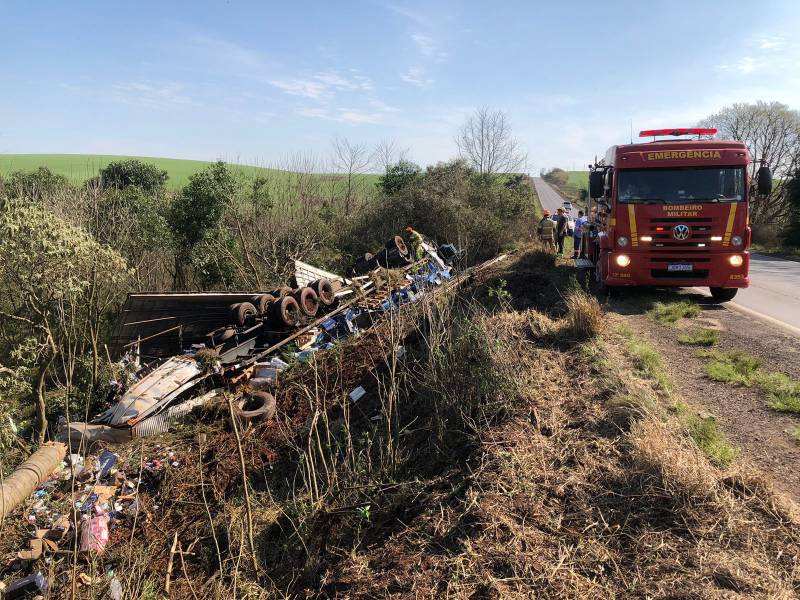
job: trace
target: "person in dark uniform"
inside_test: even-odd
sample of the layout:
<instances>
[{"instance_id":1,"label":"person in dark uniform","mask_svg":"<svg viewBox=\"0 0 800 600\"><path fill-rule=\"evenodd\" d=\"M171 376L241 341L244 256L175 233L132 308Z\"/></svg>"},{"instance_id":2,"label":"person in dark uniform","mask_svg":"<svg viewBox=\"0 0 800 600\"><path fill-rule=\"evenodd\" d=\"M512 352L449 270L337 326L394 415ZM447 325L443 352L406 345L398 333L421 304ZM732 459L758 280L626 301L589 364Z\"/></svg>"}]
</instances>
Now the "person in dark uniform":
<instances>
[{"instance_id":1,"label":"person in dark uniform","mask_svg":"<svg viewBox=\"0 0 800 600\"><path fill-rule=\"evenodd\" d=\"M564 247L564 241L568 231L568 219L563 208L557 208L558 217L556 223L556 235L558 251L559 256L563 255Z\"/></svg>"}]
</instances>

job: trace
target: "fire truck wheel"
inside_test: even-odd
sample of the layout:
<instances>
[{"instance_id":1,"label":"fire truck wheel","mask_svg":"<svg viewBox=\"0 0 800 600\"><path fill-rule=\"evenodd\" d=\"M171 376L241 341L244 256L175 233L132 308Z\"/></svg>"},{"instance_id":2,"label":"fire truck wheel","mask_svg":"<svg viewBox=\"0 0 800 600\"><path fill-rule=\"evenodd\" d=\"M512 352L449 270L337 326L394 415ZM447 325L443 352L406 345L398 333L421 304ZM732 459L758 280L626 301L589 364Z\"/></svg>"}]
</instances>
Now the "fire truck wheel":
<instances>
[{"instance_id":1,"label":"fire truck wheel","mask_svg":"<svg viewBox=\"0 0 800 600\"><path fill-rule=\"evenodd\" d=\"M316 315L319 308L319 300L315 291L309 287L304 287L295 291L292 295L297 302L303 315L309 317L313 317Z\"/></svg>"},{"instance_id":2,"label":"fire truck wheel","mask_svg":"<svg viewBox=\"0 0 800 600\"><path fill-rule=\"evenodd\" d=\"M271 294L259 294L251 298L251 302L256 308L259 314L264 314L266 311L270 303L274 301L275 297Z\"/></svg>"},{"instance_id":3,"label":"fire truck wheel","mask_svg":"<svg viewBox=\"0 0 800 600\"><path fill-rule=\"evenodd\" d=\"M273 395L267 392L259 391L251 392L248 396L237 403L235 413L238 419L245 423L263 419L267 420L273 418L276 412L276 401Z\"/></svg>"},{"instance_id":4,"label":"fire truck wheel","mask_svg":"<svg viewBox=\"0 0 800 600\"><path fill-rule=\"evenodd\" d=\"M256 315L257 311L255 306L249 302L244 302L231 305L229 309L230 313L230 318L233 323L240 326L244 326L248 318Z\"/></svg>"},{"instance_id":5,"label":"fire truck wheel","mask_svg":"<svg viewBox=\"0 0 800 600\"><path fill-rule=\"evenodd\" d=\"M738 291L738 288L733 288L711 287L710 290L711 295L714 301L721 303L727 302L733 299L736 295Z\"/></svg>"}]
</instances>

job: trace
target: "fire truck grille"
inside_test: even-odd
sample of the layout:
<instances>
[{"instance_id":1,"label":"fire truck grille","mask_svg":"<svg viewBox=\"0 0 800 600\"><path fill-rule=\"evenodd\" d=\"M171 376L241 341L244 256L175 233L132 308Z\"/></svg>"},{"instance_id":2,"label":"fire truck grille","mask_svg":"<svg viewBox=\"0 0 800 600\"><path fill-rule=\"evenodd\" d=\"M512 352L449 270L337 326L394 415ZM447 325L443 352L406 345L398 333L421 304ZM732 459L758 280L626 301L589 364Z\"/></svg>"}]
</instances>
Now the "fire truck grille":
<instances>
[{"instance_id":1,"label":"fire truck grille","mask_svg":"<svg viewBox=\"0 0 800 600\"><path fill-rule=\"evenodd\" d=\"M662 279L666 280L670 279L674 280L697 279L704 279L708 277L709 271L707 270L695 270L688 272L670 272L665 269L651 269L651 277L655 279Z\"/></svg>"}]
</instances>

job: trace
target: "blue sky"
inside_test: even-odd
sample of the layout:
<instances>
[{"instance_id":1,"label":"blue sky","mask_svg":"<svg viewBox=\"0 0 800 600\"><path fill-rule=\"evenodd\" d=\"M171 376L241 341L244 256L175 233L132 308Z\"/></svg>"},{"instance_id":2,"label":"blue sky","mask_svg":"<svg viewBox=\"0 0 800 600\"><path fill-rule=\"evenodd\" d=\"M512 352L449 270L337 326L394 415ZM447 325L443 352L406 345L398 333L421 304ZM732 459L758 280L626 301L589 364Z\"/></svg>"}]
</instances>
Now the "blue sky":
<instances>
[{"instance_id":1,"label":"blue sky","mask_svg":"<svg viewBox=\"0 0 800 600\"><path fill-rule=\"evenodd\" d=\"M800 109L800 4L796 0L657 2L506 2L450 1L404 3L369 0L330 2L246 2L238 0L180 2L0 2L0 52L3 74L0 90L0 153L92 153L149 155L274 165L299 152L325 159L335 136L370 145L389 138L410 149L409 157L423 165L455 156L454 134L467 115L480 104L508 111L515 134L528 150L531 173L548 166L580 167L613 143L627 141L630 128L686 126L725 105L736 101L778 100Z\"/></svg>"}]
</instances>

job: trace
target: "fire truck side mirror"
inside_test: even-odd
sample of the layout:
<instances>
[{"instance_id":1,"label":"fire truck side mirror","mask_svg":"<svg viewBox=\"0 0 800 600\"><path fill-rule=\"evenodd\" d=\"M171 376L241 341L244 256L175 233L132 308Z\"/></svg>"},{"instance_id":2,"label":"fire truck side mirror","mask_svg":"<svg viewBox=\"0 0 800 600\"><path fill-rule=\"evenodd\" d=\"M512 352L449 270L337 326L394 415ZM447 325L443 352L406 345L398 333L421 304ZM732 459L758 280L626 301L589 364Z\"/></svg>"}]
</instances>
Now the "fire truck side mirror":
<instances>
[{"instance_id":1,"label":"fire truck side mirror","mask_svg":"<svg viewBox=\"0 0 800 600\"><path fill-rule=\"evenodd\" d=\"M772 174L770 168L763 164L758 170L756 176L757 181L758 195L762 197L768 196L772 190Z\"/></svg>"},{"instance_id":2,"label":"fire truck side mirror","mask_svg":"<svg viewBox=\"0 0 800 600\"><path fill-rule=\"evenodd\" d=\"M603 197L604 193L604 176L602 171L591 171L589 177L589 194L591 198L597 199Z\"/></svg>"}]
</instances>

